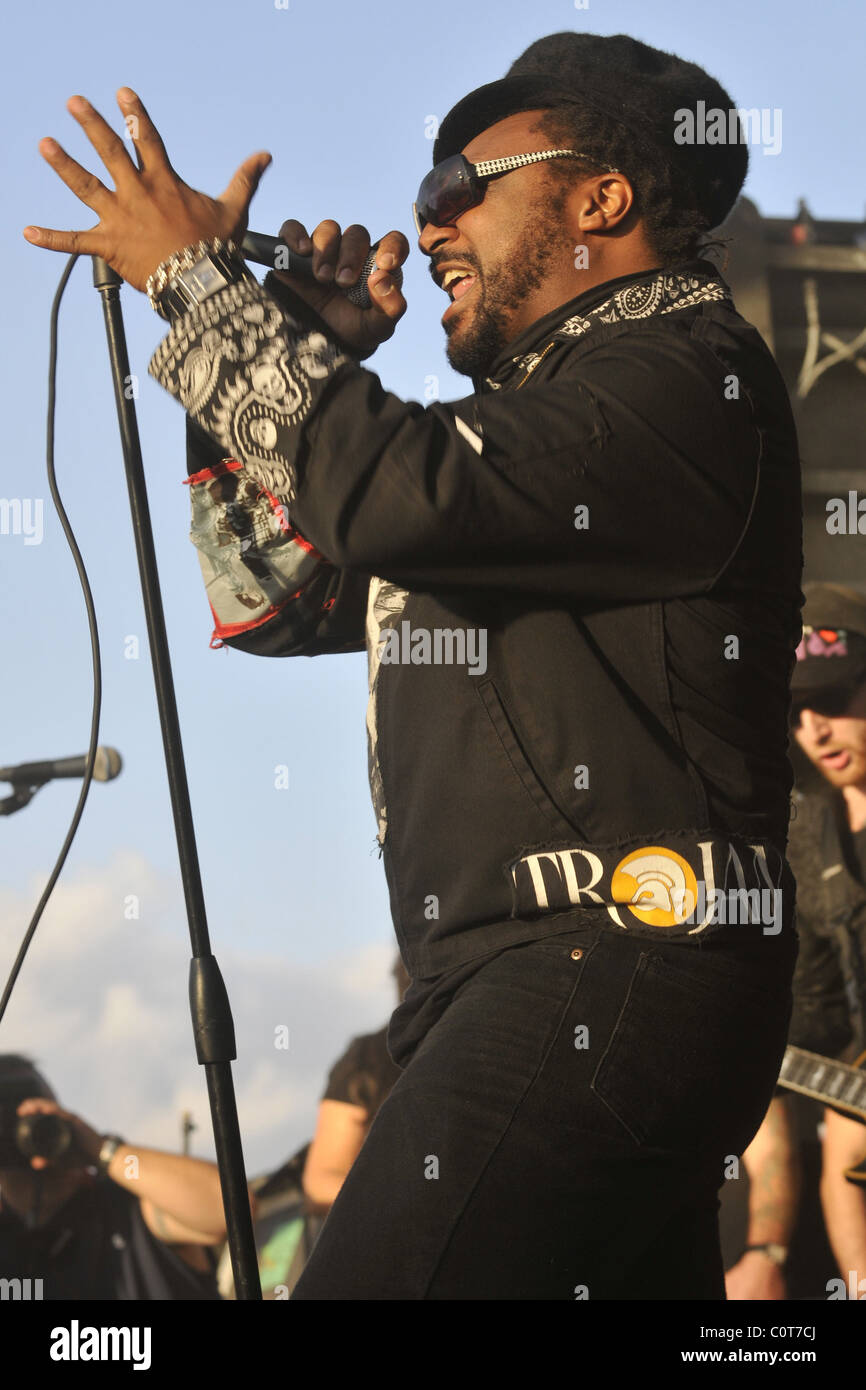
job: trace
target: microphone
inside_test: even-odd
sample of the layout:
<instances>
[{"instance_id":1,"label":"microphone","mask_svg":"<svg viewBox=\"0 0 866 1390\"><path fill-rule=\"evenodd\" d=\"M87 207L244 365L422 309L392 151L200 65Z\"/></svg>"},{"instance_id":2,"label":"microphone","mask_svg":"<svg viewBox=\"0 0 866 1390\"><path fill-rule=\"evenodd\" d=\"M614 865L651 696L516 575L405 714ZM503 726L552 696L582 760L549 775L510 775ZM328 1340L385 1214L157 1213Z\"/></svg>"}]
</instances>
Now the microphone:
<instances>
[{"instance_id":1,"label":"microphone","mask_svg":"<svg viewBox=\"0 0 866 1390\"><path fill-rule=\"evenodd\" d=\"M0 769L0 781L33 785L60 778L83 778L87 760L86 755L77 757L28 763ZM93 773L94 779L101 782L112 780L120 773L122 766L121 755L115 748L100 745L96 751Z\"/></svg>"},{"instance_id":2,"label":"microphone","mask_svg":"<svg viewBox=\"0 0 866 1390\"><path fill-rule=\"evenodd\" d=\"M277 237L247 231L241 244L241 253L247 260L308 279L313 279L312 256L300 256ZM352 286L339 287L349 300L364 310L372 305L366 279L376 267L376 253L380 242L376 242L371 248L359 278ZM398 287L402 285L403 275L399 267L389 272Z\"/></svg>"}]
</instances>

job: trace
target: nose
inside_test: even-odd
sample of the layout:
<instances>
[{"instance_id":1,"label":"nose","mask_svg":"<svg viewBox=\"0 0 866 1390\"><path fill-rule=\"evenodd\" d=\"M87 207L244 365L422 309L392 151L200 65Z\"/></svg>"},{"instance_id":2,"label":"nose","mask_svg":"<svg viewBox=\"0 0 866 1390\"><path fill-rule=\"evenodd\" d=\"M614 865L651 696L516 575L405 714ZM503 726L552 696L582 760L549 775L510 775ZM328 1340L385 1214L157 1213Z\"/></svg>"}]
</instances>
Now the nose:
<instances>
[{"instance_id":1,"label":"nose","mask_svg":"<svg viewBox=\"0 0 866 1390\"><path fill-rule=\"evenodd\" d=\"M458 237L459 233L455 226L437 227L433 222L427 222L420 233L418 240L418 246L420 251L429 257L434 253L437 248Z\"/></svg>"},{"instance_id":2,"label":"nose","mask_svg":"<svg viewBox=\"0 0 866 1390\"><path fill-rule=\"evenodd\" d=\"M829 722L825 716L809 708L802 708L800 716L800 727L807 736L814 741L819 741L829 733Z\"/></svg>"}]
</instances>

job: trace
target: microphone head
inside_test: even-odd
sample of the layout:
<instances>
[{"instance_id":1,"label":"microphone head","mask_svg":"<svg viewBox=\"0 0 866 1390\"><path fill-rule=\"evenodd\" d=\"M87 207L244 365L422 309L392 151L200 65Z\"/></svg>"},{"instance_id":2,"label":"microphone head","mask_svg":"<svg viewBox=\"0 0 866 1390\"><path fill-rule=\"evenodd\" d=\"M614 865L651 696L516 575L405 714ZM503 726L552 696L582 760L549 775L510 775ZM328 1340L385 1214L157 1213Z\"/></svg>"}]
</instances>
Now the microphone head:
<instances>
[{"instance_id":1,"label":"microphone head","mask_svg":"<svg viewBox=\"0 0 866 1390\"><path fill-rule=\"evenodd\" d=\"M354 304L363 309L369 308L372 303L366 278L376 269L376 256L379 243L377 242L371 249L363 267L359 280L345 292L347 298ZM402 269L398 267L390 272L391 277L398 288L402 286L403 278Z\"/></svg>"},{"instance_id":2,"label":"microphone head","mask_svg":"<svg viewBox=\"0 0 866 1390\"><path fill-rule=\"evenodd\" d=\"M121 756L117 750L111 747L99 746L96 751L93 772L93 779L102 782L114 779L122 769L122 761Z\"/></svg>"}]
</instances>

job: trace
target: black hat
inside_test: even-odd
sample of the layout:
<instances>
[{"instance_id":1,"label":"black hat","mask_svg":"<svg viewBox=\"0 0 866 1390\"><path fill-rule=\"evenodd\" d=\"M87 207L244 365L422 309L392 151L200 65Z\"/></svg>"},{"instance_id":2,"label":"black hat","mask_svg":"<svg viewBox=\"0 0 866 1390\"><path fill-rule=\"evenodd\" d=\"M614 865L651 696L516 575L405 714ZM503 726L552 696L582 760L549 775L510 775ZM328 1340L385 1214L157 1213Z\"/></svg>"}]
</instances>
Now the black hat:
<instances>
[{"instance_id":1,"label":"black hat","mask_svg":"<svg viewBox=\"0 0 866 1390\"><path fill-rule=\"evenodd\" d=\"M802 586L806 601L802 612L803 636L797 650L797 662L791 679L791 688L797 699L845 687L853 690L866 680L866 598L855 590L831 584L810 583Z\"/></svg>"},{"instance_id":2,"label":"black hat","mask_svg":"<svg viewBox=\"0 0 866 1390\"><path fill-rule=\"evenodd\" d=\"M528 110L585 104L624 125L634 141L636 168L622 170L638 180L640 172L640 149L648 144L664 149L672 166L694 192L695 203L713 228L722 222L736 200L747 174L748 153L737 116L738 142L722 144L676 143L674 137L679 111L696 112L700 101L707 112L714 109L729 113L735 106L719 83L698 66L624 35L606 36L563 31L537 40L513 63L506 77L476 89L454 106L441 123L433 151L433 165L462 150L476 135L507 116Z\"/></svg>"}]
</instances>

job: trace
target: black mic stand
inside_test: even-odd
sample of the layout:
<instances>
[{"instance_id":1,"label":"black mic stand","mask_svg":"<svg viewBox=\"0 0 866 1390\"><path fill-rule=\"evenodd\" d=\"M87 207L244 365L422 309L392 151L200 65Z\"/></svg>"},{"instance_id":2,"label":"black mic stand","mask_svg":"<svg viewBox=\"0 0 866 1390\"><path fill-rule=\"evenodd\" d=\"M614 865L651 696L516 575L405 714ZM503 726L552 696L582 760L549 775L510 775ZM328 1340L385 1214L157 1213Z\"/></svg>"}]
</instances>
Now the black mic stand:
<instances>
[{"instance_id":1,"label":"black mic stand","mask_svg":"<svg viewBox=\"0 0 866 1390\"><path fill-rule=\"evenodd\" d=\"M11 795L0 800L0 816L10 815L26 806L44 783L26 785L13 782L13 791Z\"/></svg>"},{"instance_id":2,"label":"black mic stand","mask_svg":"<svg viewBox=\"0 0 866 1390\"><path fill-rule=\"evenodd\" d=\"M205 1067L236 1296L249 1301L262 1298L231 1068L236 1052L233 1023L227 992L216 960L211 951L168 647L135 408L123 389L129 378L129 363L119 293L122 280L103 259L93 256L93 281L102 299L149 642L192 949L189 984L190 1004L198 1062Z\"/></svg>"}]
</instances>

